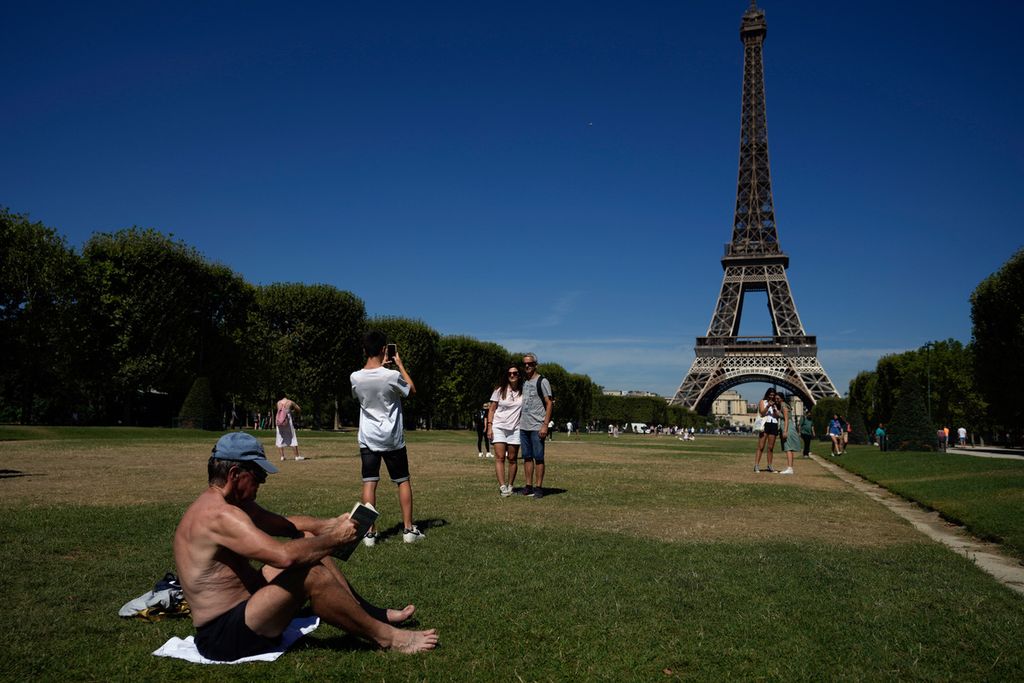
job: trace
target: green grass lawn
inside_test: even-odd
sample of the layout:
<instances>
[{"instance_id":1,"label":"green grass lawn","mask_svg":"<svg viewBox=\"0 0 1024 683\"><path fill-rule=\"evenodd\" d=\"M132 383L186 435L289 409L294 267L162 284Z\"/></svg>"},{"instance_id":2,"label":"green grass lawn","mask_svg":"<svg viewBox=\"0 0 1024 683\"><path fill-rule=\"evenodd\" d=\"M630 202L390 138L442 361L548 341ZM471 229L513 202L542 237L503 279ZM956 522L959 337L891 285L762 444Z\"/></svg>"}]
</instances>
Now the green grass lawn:
<instances>
[{"instance_id":1,"label":"green grass lawn","mask_svg":"<svg viewBox=\"0 0 1024 683\"><path fill-rule=\"evenodd\" d=\"M955 454L904 452L880 452L869 446L850 447L848 454L832 461L861 476L937 511L945 518L963 525L978 537L1002 543L1010 553L1024 560L1024 460L994 459Z\"/></svg>"},{"instance_id":2,"label":"green grass lawn","mask_svg":"<svg viewBox=\"0 0 1024 683\"><path fill-rule=\"evenodd\" d=\"M3 648L0 673L2 680L348 680L515 681L582 680L1019 680L1024 678L1024 599L811 463L798 460L796 477L752 474L752 440L595 437L549 444L549 486L557 492L541 500L497 497L492 461L476 457L473 434L452 432L412 433L409 440L418 521L428 527L426 541L410 547L390 538L373 549L360 548L342 569L367 598L384 604L417 603L420 628L438 628L443 644L437 651L411 657L368 649L331 626L323 626L274 664L204 667L149 656L167 637L192 633L189 621L144 622L117 618L117 609L173 567L169 541L181 512L205 485L204 463L216 434L163 430L135 437L130 430L48 431L5 443L0 459L0 520ZM298 433L309 462L286 462L259 494L270 509L326 515L348 510L358 491L358 459L353 435ZM398 522L393 494L381 487L382 529Z\"/></svg>"}]
</instances>

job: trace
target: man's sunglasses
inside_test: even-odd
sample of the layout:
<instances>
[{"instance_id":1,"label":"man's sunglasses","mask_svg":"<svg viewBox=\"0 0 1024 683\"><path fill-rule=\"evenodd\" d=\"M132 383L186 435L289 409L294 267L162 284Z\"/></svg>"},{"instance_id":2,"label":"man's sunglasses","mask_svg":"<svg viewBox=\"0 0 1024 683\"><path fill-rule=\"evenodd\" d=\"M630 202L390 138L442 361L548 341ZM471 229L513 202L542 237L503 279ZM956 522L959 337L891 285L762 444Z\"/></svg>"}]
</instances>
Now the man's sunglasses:
<instances>
[{"instance_id":1,"label":"man's sunglasses","mask_svg":"<svg viewBox=\"0 0 1024 683\"><path fill-rule=\"evenodd\" d=\"M268 475L266 471L261 468L249 468L247 467L242 469L251 474L255 480L258 484L262 484L267 481Z\"/></svg>"}]
</instances>

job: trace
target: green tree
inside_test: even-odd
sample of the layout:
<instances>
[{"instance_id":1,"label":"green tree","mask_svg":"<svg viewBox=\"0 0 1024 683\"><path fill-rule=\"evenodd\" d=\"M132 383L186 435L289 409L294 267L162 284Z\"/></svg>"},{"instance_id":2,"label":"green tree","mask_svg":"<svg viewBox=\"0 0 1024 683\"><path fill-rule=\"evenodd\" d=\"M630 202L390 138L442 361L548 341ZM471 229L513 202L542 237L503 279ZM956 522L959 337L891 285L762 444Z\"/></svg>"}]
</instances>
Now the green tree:
<instances>
[{"instance_id":1,"label":"green tree","mask_svg":"<svg viewBox=\"0 0 1024 683\"><path fill-rule=\"evenodd\" d=\"M722 420L716 425L712 417L700 415L690 410L678 405L668 405L667 410L666 421L668 425L675 425L681 427L688 428L693 427L696 431L703 428L726 427L730 426L728 420Z\"/></svg>"},{"instance_id":2,"label":"green tree","mask_svg":"<svg viewBox=\"0 0 1024 683\"><path fill-rule=\"evenodd\" d=\"M136 421L135 409L143 399L154 394L167 394L177 406L197 376L210 376L216 394L226 391L233 381L240 380L241 334L253 293L243 280L226 267L208 262L194 248L151 229L132 228L113 233L95 233L83 248L86 286L81 297L89 316L88 353L92 359L93 394L102 400L110 418L119 414L128 424Z\"/></svg>"},{"instance_id":3,"label":"green tree","mask_svg":"<svg viewBox=\"0 0 1024 683\"><path fill-rule=\"evenodd\" d=\"M416 387L416 394L403 403L406 429L415 429L421 418L430 426L433 415L433 408L439 376L438 372L440 365L440 335L423 321L399 317L378 317L367 321L367 329L378 329L386 335L390 343L397 344L399 354Z\"/></svg>"},{"instance_id":4,"label":"green tree","mask_svg":"<svg viewBox=\"0 0 1024 683\"><path fill-rule=\"evenodd\" d=\"M923 388L926 416L930 415L932 426L948 426L952 429L963 425L976 434L986 422L986 403L977 389L974 379L975 355L970 348L953 339L943 341L930 342L918 349L884 357L877 364L869 400L879 408L866 424L873 426L880 422L887 424L898 409L902 400L902 388L907 377L913 378L915 385ZM851 385L851 398L868 395L869 391L859 391L861 374Z\"/></svg>"},{"instance_id":5,"label":"green tree","mask_svg":"<svg viewBox=\"0 0 1024 683\"><path fill-rule=\"evenodd\" d=\"M576 373L567 373L566 380L566 389L570 399L566 404L562 422L571 420L577 430L591 420L593 400L593 388L595 384L588 375Z\"/></svg>"},{"instance_id":6,"label":"green tree","mask_svg":"<svg viewBox=\"0 0 1024 683\"><path fill-rule=\"evenodd\" d=\"M909 358L906 354L896 354L882 357L876 364L873 402L876 412L875 420L888 424L898 403L899 392L903 382L903 378L908 370Z\"/></svg>"},{"instance_id":7,"label":"green tree","mask_svg":"<svg viewBox=\"0 0 1024 683\"><path fill-rule=\"evenodd\" d=\"M900 400L887 428L887 441L891 450L929 451L934 450L936 435L928 419L922 386L912 374L906 374L900 392Z\"/></svg>"},{"instance_id":8,"label":"green tree","mask_svg":"<svg viewBox=\"0 0 1024 683\"><path fill-rule=\"evenodd\" d=\"M1019 395L1020 388L1024 383L1024 248L1014 254L999 270L981 282L971 295L971 307L974 371L979 392L988 403L990 414L999 435L1010 433L1015 442L1019 441L1024 425L1024 406Z\"/></svg>"},{"instance_id":9,"label":"green tree","mask_svg":"<svg viewBox=\"0 0 1024 683\"><path fill-rule=\"evenodd\" d=\"M466 336L443 336L438 344L440 365L436 378L436 390L433 417L440 425L458 427L469 425L473 414L490 396L495 386L513 361L509 352L498 344L480 341Z\"/></svg>"},{"instance_id":10,"label":"green tree","mask_svg":"<svg viewBox=\"0 0 1024 683\"><path fill-rule=\"evenodd\" d=\"M863 424L869 427L877 425L879 418L875 405L876 399L877 374L873 371L865 371L860 373L851 381L848 397L851 420L855 412Z\"/></svg>"},{"instance_id":11,"label":"green tree","mask_svg":"<svg viewBox=\"0 0 1024 683\"><path fill-rule=\"evenodd\" d=\"M180 427L192 429L220 429L222 425L220 412L214 400L209 379L205 377L199 377L194 382L182 405L178 415Z\"/></svg>"},{"instance_id":12,"label":"green tree","mask_svg":"<svg viewBox=\"0 0 1024 683\"><path fill-rule=\"evenodd\" d=\"M851 394L847 401L848 405L846 418L849 426L849 442L855 444L865 444L869 443L866 425L865 426L864 414L857 399Z\"/></svg>"},{"instance_id":13,"label":"green tree","mask_svg":"<svg viewBox=\"0 0 1024 683\"><path fill-rule=\"evenodd\" d=\"M79 345L82 329L76 293L80 286L80 261L57 232L38 222L32 223L25 217L0 208L0 327L0 418L30 423L40 419L47 421L67 421L73 411L79 411L83 393L78 377L83 359Z\"/></svg>"},{"instance_id":14,"label":"green tree","mask_svg":"<svg viewBox=\"0 0 1024 683\"><path fill-rule=\"evenodd\" d=\"M646 425L661 425L666 427L675 424L679 426L693 426L698 429L706 426L708 421L702 417L681 409L670 408L662 398L646 396L614 396L598 395L593 398L593 417L601 423L602 427L612 423L622 426L629 423L642 423Z\"/></svg>"},{"instance_id":15,"label":"green tree","mask_svg":"<svg viewBox=\"0 0 1024 683\"><path fill-rule=\"evenodd\" d=\"M846 399L835 397L826 397L817 401L811 411L810 416L813 421L815 432L822 438L827 440L828 426L833 414L838 414L845 417L848 413L848 404Z\"/></svg>"},{"instance_id":16,"label":"green tree","mask_svg":"<svg viewBox=\"0 0 1024 683\"><path fill-rule=\"evenodd\" d=\"M333 420L339 399L351 393L349 374L362 365L361 339L365 323L365 308L363 302L352 294L324 284L275 283L258 289L256 296L256 315L249 320L254 339L265 345L265 350L250 362L250 367L264 367L264 375L260 392L269 407L277 399L286 394L298 402L317 428L327 423L327 415Z\"/></svg>"}]
</instances>

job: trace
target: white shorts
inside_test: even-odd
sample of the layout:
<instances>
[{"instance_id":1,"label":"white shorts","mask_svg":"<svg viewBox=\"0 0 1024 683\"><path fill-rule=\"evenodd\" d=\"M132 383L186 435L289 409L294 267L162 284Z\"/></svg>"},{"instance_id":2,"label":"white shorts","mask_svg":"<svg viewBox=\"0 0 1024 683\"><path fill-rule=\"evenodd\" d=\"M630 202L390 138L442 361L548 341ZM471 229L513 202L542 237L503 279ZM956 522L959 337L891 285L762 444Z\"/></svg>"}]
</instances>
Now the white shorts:
<instances>
[{"instance_id":1,"label":"white shorts","mask_svg":"<svg viewBox=\"0 0 1024 683\"><path fill-rule=\"evenodd\" d=\"M503 443L509 445L520 445L520 429L505 429L500 427L492 426L493 436L492 443Z\"/></svg>"}]
</instances>

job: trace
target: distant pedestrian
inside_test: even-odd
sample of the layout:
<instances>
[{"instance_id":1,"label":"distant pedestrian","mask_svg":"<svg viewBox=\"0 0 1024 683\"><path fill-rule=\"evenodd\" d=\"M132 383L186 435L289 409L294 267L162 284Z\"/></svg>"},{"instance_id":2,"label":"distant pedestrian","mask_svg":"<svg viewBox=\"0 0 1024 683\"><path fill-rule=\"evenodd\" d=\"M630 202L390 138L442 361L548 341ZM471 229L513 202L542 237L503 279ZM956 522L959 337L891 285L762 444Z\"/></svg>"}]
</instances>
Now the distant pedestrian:
<instances>
[{"instance_id":1,"label":"distant pedestrian","mask_svg":"<svg viewBox=\"0 0 1024 683\"><path fill-rule=\"evenodd\" d=\"M887 449L887 445L886 432L882 423L879 424L875 431L875 435L877 444L881 452L885 452Z\"/></svg>"},{"instance_id":2,"label":"distant pedestrian","mask_svg":"<svg viewBox=\"0 0 1024 683\"><path fill-rule=\"evenodd\" d=\"M305 459L299 453L297 434L294 426L293 413L300 413L301 409L298 404L283 395L276 403L275 426L275 444L279 451L281 462L286 459L284 449L289 447L293 449L293 454L296 461Z\"/></svg>"},{"instance_id":3,"label":"distant pedestrian","mask_svg":"<svg viewBox=\"0 0 1024 683\"><path fill-rule=\"evenodd\" d=\"M832 418L829 423L827 432L832 442L831 456L837 456L842 455L842 443L843 427L841 419L838 413L834 413Z\"/></svg>"},{"instance_id":4,"label":"distant pedestrian","mask_svg":"<svg viewBox=\"0 0 1024 683\"><path fill-rule=\"evenodd\" d=\"M957 429L958 441L958 445L962 447L966 446L967 429L962 426Z\"/></svg>"},{"instance_id":5,"label":"distant pedestrian","mask_svg":"<svg viewBox=\"0 0 1024 683\"><path fill-rule=\"evenodd\" d=\"M802 415L800 419L800 435L803 442L803 447L802 458L809 458L811 454L810 450L813 437L816 436L813 421L808 415Z\"/></svg>"},{"instance_id":6,"label":"distant pedestrian","mask_svg":"<svg viewBox=\"0 0 1024 683\"><path fill-rule=\"evenodd\" d=\"M477 445L479 458L492 457L490 442L487 433L487 418L490 406L490 400L483 403L481 408L474 413L473 421L477 432Z\"/></svg>"}]
</instances>

